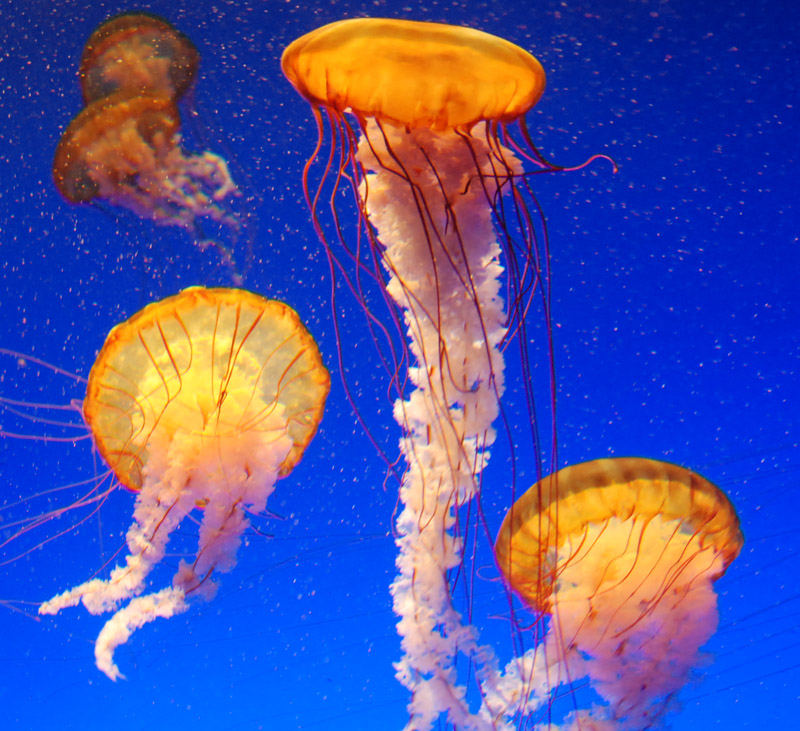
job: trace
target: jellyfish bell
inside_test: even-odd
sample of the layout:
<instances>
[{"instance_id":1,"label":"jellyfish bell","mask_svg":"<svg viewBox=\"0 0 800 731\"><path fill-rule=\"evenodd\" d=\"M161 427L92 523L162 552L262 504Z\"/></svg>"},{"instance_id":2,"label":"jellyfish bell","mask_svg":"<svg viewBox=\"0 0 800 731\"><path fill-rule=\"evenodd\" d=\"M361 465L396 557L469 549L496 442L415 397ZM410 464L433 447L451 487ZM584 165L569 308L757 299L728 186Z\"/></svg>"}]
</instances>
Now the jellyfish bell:
<instances>
[{"instance_id":1,"label":"jellyfish bell","mask_svg":"<svg viewBox=\"0 0 800 731\"><path fill-rule=\"evenodd\" d=\"M518 499L503 521L495 546L497 564L514 590L537 612L550 612L553 599L554 585L562 575L554 561L573 563L559 548L581 537L590 526L614 520L651 523L655 520L680 522L680 534L699 541L699 548L719 554L722 569L710 576L713 581L719 578L740 552L743 539L734 507L721 490L697 473L670 463L642 458L610 458L595 460L564 468L539 482Z\"/></svg>"},{"instance_id":2,"label":"jellyfish bell","mask_svg":"<svg viewBox=\"0 0 800 731\"><path fill-rule=\"evenodd\" d=\"M82 110L66 129L57 146L53 166L53 177L59 191L70 203L87 203L100 199L161 225L178 226L197 236L206 220L228 227L235 239L240 224L230 207L230 200L239 193L224 159L209 151L197 154L183 150L180 129L180 116L174 101L169 96L133 94L123 91L99 99ZM226 263L235 269L232 252L220 242L209 242L201 235L201 243L213 243Z\"/></svg>"},{"instance_id":3,"label":"jellyfish bell","mask_svg":"<svg viewBox=\"0 0 800 731\"><path fill-rule=\"evenodd\" d=\"M545 73L537 59L519 47L501 38L470 28L436 23L374 18L361 18L332 23L301 37L288 46L282 57L282 67L288 79L308 102L343 114L350 111L362 118L368 117L403 128L426 128L437 131L459 129L468 131L480 121L513 122L535 105L545 89Z\"/></svg>"},{"instance_id":4,"label":"jellyfish bell","mask_svg":"<svg viewBox=\"0 0 800 731\"><path fill-rule=\"evenodd\" d=\"M144 13L136 12L122 14L105 21L92 34L86 44L82 55L79 74L84 101L86 105L117 92L128 92L134 94L158 94L167 96L176 101L183 96L195 80L199 63L199 55L193 43L164 18Z\"/></svg>"},{"instance_id":5,"label":"jellyfish bell","mask_svg":"<svg viewBox=\"0 0 800 731\"><path fill-rule=\"evenodd\" d=\"M53 614L81 602L93 615L114 611L97 638L95 653L98 667L112 679L121 677L112 653L137 628L157 617L168 617L186 610L190 597L212 598L215 587L212 575L231 570L248 520L245 511L262 512L277 480L291 473L318 428L329 388L329 378L314 341L291 307L243 290L194 288L149 306L112 330L90 373L83 414L99 452L121 483L137 493L133 522L127 534L128 555L124 564L115 568L108 579L92 579L41 604L39 614ZM148 575L164 556L168 540L184 518L201 506L198 551L193 561L182 561L170 587L144 594Z\"/></svg>"},{"instance_id":6,"label":"jellyfish bell","mask_svg":"<svg viewBox=\"0 0 800 731\"><path fill-rule=\"evenodd\" d=\"M528 682L529 694L519 694L533 707L547 701L554 689L587 678L608 706L591 714L599 721L605 718L616 722L608 728L644 729L661 720L673 707L674 698L703 658L699 650L717 629L717 603L713 585L741 551L743 540L734 506L717 487L693 471L669 463L641 458L600 459L565 468L539 481L515 502L502 523L495 545L497 566L509 586L535 614L552 617L547 632L536 622L537 645L532 651ZM581 714L576 714L570 728L582 729Z\"/></svg>"},{"instance_id":7,"label":"jellyfish bell","mask_svg":"<svg viewBox=\"0 0 800 731\"><path fill-rule=\"evenodd\" d=\"M460 728L487 728L485 719L471 707L466 682L481 695L496 682L496 660L454 606L448 571L459 567L468 553L459 515L479 496L480 479L496 436L493 424L500 413L505 381L503 349L517 335L534 446L530 453L538 453L538 426L532 406L527 316L538 308L545 322L545 343L549 336L549 282L547 230L525 166L547 173L567 169L549 163L533 146L523 118L545 90L545 74L538 60L515 44L479 31L445 24L366 18L331 23L292 42L281 57L285 76L311 105L320 138L304 170L304 188L314 224L336 276L360 303L391 377L396 399L393 413L403 432L400 448L407 464L400 489L401 510L397 520L398 574L391 588L404 655L396 666L398 679L411 691L408 729L430 729L443 714ZM339 192L351 190L355 223L347 224ZM391 322L384 326L371 302L387 304ZM478 525L468 540L490 536ZM467 581L471 571L453 571L458 580ZM552 375L552 352L544 370ZM326 222L323 204L333 212ZM459 659L468 669L459 673Z\"/></svg>"},{"instance_id":8,"label":"jellyfish bell","mask_svg":"<svg viewBox=\"0 0 800 731\"><path fill-rule=\"evenodd\" d=\"M290 474L318 429L329 387L329 376L311 336L289 305L244 290L191 287L172 297L149 305L125 322L112 329L90 372L83 408L85 421L93 434L98 451L122 485L139 492L143 485L142 468L148 462L150 439L154 430L162 430L171 439L182 430L199 433L211 428L214 438L243 438L252 431L260 440L269 430L268 425L276 414L290 446L278 465L280 477Z\"/></svg>"}]
</instances>

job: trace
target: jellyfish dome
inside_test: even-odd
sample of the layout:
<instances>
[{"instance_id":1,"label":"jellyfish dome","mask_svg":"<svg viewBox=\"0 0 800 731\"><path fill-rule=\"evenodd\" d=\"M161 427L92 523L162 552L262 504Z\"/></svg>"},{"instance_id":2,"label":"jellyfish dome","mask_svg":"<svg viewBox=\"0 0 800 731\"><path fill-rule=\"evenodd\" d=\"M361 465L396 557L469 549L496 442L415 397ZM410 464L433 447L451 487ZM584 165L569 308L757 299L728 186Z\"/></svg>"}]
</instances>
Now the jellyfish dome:
<instances>
[{"instance_id":1,"label":"jellyfish dome","mask_svg":"<svg viewBox=\"0 0 800 731\"><path fill-rule=\"evenodd\" d=\"M287 78L308 102L341 112L351 111L362 118L369 117L405 128L426 128L438 131L460 129L467 131L480 121L512 122L535 105L545 89L545 74L537 59L519 47L501 38L471 28L434 23L392 19L360 18L331 23L294 41L283 54L282 67Z\"/></svg>"},{"instance_id":2,"label":"jellyfish dome","mask_svg":"<svg viewBox=\"0 0 800 731\"><path fill-rule=\"evenodd\" d=\"M199 61L199 55L193 43L166 20L153 15L138 12L119 15L104 22L94 31L85 45L80 64L80 78L84 101L87 105L113 93L123 91L134 94L161 94L176 100L184 94L196 77Z\"/></svg>"},{"instance_id":3,"label":"jellyfish dome","mask_svg":"<svg viewBox=\"0 0 800 731\"><path fill-rule=\"evenodd\" d=\"M181 149L180 118L175 102L168 96L132 94L123 91L102 98L86 107L68 126L57 147L53 168L54 179L60 193L70 202L81 203L102 199L161 224L175 225L194 231L199 220L206 218L236 226L236 221L222 203L237 191L224 159L212 153L190 154Z\"/></svg>"},{"instance_id":4,"label":"jellyfish dome","mask_svg":"<svg viewBox=\"0 0 800 731\"><path fill-rule=\"evenodd\" d=\"M214 573L230 571L248 521L245 511L262 512L278 478L289 475L318 429L329 387L329 377L314 341L293 310L285 304L243 290L192 288L147 307L111 331L90 373L83 411L99 452L121 484L137 493L133 522L127 534L128 555L124 565L117 566L106 580L92 579L41 604L40 614L53 614L81 602L92 614L114 612L96 639L95 654L98 667L113 680L121 675L113 660L113 652L137 628L157 617L168 617L186 610L189 597L211 598L215 590ZM197 556L191 561L182 561L170 587L144 595L148 573L163 559L169 537L194 509L201 509Z\"/></svg>"},{"instance_id":5,"label":"jellyfish dome","mask_svg":"<svg viewBox=\"0 0 800 731\"><path fill-rule=\"evenodd\" d=\"M588 677L595 690L609 705L595 709L591 716L600 728L639 730L653 727L672 709L675 696L701 661L700 650L717 628L717 603L713 585L742 549L743 539L736 512L728 499L716 486L691 470L670 463L640 458L599 459L565 468L537 483L518 499L506 515L495 543L497 565L508 584L532 611L551 616L549 631L533 652L528 688L543 701L555 687ZM584 712L575 713L570 729L593 728Z\"/></svg>"}]
</instances>

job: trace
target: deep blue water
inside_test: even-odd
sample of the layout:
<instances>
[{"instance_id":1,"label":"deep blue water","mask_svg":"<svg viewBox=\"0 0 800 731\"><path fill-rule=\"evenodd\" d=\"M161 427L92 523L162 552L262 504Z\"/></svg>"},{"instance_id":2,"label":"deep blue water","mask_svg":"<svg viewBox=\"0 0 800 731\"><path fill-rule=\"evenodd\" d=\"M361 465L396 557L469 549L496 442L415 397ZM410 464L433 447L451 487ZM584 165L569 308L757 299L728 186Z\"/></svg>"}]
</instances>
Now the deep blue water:
<instances>
[{"instance_id":1,"label":"deep blue water","mask_svg":"<svg viewBox=\"0 0 800 731\"><path fill-rule=\"evenodd\" d=\"M94 666L92 644L104 620L77 609L38 622L35 604L90 577L120 548L133 500L122 490L79 529L0 569L0 701L2 728L126 729L401 728L407 696L392 674L399 651L389 593L395 550L390 531L397 489L351 412L338 372L327 266L302 197L301 170L317 135L307 107L280 74L279 56L291 39L344 16L380 15L467 24L505 37L535 53L548 73L548 91L527 119L533 138L548 158L571 165L604 151L620 164L616 176L605 166L536 180L551 235L561 465L612 454L659 457L691 466L724 488L738 509L746 539L744 552L719 582L720 628L709 646L716 659L682 695L682 711L669 720L677 730L791 728L800 705L799 487L800 319L797 158L800 5L787 1L714 2L432 2L420 7L386 2L198 2L137 5L166 17L194 41L203 57L187 142L225 154L247 197L256 256L244 286L292 304L315 336L333 376L325 421L301 464L279 485L269 507L285 519L260 519L241 555L214 601L140 630L116 655L127 680L112 684ZM83 43L100 21L133 7L124 4L3 0L0 65L0 345L86 376L108 330L146 304L194 284L230 284L226 270L181 231L159 228L117 210L67 205L50 181L53 150L65 126L81 107L76 71ZM14 502L55 486L91 479L97 470L89 443L57 444L0 438L0 503ZM365 332L348 326L343 337L355 396L380 442L392 453L397 436L381 372ZM0 362L0 388L7 397L59 404L82 398L81 388L64 377L5 356ZM507 501L504 483L493 483L491 465L483 481L489 516L496 529ZM36 540L59 533L55 521ZM168 581L169 566L154 581Z\"/></svg>"}]
</instances>

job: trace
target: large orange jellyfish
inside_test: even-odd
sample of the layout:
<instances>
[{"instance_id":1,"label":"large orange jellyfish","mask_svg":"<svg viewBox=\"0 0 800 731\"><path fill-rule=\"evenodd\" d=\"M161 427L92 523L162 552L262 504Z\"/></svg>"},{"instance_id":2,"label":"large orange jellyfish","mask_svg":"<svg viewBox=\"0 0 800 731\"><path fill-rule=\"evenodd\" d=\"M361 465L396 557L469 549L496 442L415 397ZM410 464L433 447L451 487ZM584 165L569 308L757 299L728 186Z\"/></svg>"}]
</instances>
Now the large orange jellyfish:
<instances>
[{"instance_id":1,"label":"large orange jellyfish","mask_svg":"<svg viewBox=\"0 0 800 731\"><path fill-rule=\"evenodd\" d=\"M94 31L85 45L80 64L80 78L84 101L87 105L113 93L123 91L135 94L161 94L176 100L184 94L196 78L200 55L191 41L166 20L149 14L136 12L119 15L104 22Z\"/></svg>"},{"instance_id":2,"label":"large orange jellyfish","mask_svg":"<svg viewBox=\"0 0 800 731\"><path fill-rule=\"evenodd\" d=\"M192 153L182 148L181 121L177 103L196 77L199 55L190 41L167 22L154 16L132 13L115 17L100 26L91 36L82 55L80 79L86 105L61 136L55 155L52 173L59 192L71 203L107 202L158 224L186 228L203 248L213 246L233 273L235 282L242 281L231 250L240 236L241 223L230 202L240 194L224 158L212 152ZM207 223L220 229L218 236L207 230Z\"/></svg>"},{"instance_id":3,"label":"large orange jellyfish","mask_svg":"<svg viewBox=\"0 0 800 731\"><path fill-rule=\"evenodd\" d=\"M83 411L98 450L121 484L137 492L133 522L127 534L128 558L106 580L92 579L43 603L38 612L51 615L80 602L94 615L114 611L97 638L95 652L98 667L113 680L121 675L113 660L113 652L137 628L150 621L185 611L190 596L212 597L216 587L212 574L232 570L243 531L249 526L245 511L263 511L278 478L289 475L317 430L329 388L329 378L316 345L294 311L286 305L243 290L192 288L147 307L111 331L90 373ZM144 595L148 573L162 560L170 535L195 508L201 508L198 551L193 561L182 561L170 587Z\"/></svg>"},{"instance_id":4,"label":"large orange jellyfish","mask_svg":"<svg viewBox=\"0 0 800 731\"><path fill-rule=\"evenodd\" d=\"M671 708L673 699L701 660L699 650L717 629L717 603L713 585L741 550L743 539L734 507L719 489L695 472L669 463L641 458L602 459L568 467L538 482L516 501L505 517L496 542L496 563L510 586L539 617L551 617L546 634L542 622L535 623L537 645L513 663L503 685L486 703L497 719L548 702L555 688L588 678L608 706L574 711L569 729L642 729L654 727Z\"/></svg>"},{"instance_id":5,"label":"large orange jellyfish","mask_svg":"<svg viewBox=\"0 0 800 731\"><path fill-rule=\"evenodd\" d=\"M462 564L465 540L458 512L478 496L480 478L496 436L494 428L504 387L503 349L517 333L529 410L533 413L526 314L534 308L544 312L544 339L549 341L549 289L546 229L522 162L533 164L533 173L561 170L537 153L527 133L523 115L535 105L545 88L545 73L536 58L510 42L473 29L432 23L365 18L331 23L296 40L283 52L282 71L312 107L320 139L304 171L304 185L316 230L326 246L332 269L359 298L371 328L382 337L394 325L409 341L399 354L392 334L383 353L397 393L393 414L403 430L401 450L407 464L399 495L403 507L397 521L398 574L391 588L404 655L396 666L398 679L412 692L408 729L430 729L442 713L459 728L486 728L486 723L469 705L466 682L477 682L479 689L494 682L496 662L491 652L478 644L477 633L453 606L449 572ZM369 286L378 286L378 301L388 304L393 324L381 324L368 296ZM353 232L342 210L340 187L352 189L357 213ZM501 254L505 259L509 313L503 307ZM473 668L460 676L456 664L460 656ZM326 202L333 216L327 223L321 213ZM336 250L327 243L332 236L341 246ZM467 582L471 571L455 572Z\"/></svg>"}]
</instances>

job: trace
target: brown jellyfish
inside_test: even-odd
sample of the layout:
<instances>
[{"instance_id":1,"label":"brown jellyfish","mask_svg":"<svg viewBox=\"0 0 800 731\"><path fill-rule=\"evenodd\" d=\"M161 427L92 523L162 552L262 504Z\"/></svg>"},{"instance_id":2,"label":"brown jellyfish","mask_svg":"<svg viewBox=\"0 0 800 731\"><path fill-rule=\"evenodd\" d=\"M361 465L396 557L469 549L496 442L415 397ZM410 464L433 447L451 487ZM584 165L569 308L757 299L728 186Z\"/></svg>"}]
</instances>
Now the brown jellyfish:
<instances>
[{"instance_id":1,"label":"brown jellyfish","mask_svg":"<svg viewBox=\"0 0 800 731\"><path fill-rule=\"evenodd\" d=\"M528 688L540 693L540 703L555 687L587 677L608 707L574 713L571 728L645 729L658 721L672 708L672 702L701 660L700 648L717 629L717 600L713 585L742 549L743 538L734 506L716 486L691 470L670 463L640 458L599 459L565 468L533 485L508 511L495 544L497 566L514 592L539 616L550 616L549 629L527 660Z\"/></svg>"},{"instance_id":2,"label":"brown jellyfish","mask_svg":"<svg viewBox=\"0 0 800 731\"><path fill-rule=\"evenodd\" d=\"M207 218L222 222L233 222L221 203L236 191L225 161L213 153L187 154L180 146L180 117L173 101L167 96L137 95L121 92L101 99L89 105L74 119L62 136L55 154L53 173L58 190L70 202L81 203L102 199L162 224L177 225L194 231L198 219Z\"/></svg>"},{"instance_id":3,"label":"brown jellyfish","mask_svg":"<svg viewBox=\"0 0 800 731\"><path fill-rule=\"evenodd\" d=\"M166 20L153 15L138 12L119 15L104 22L92 34L84 47L80 67L80 79L84 100L86 105L119 91L134 94L161 94L177 100L185 93L195 79L199 62L199 55L193 43Z\"/></svg>"},{"instance_id":4,"label":"brown jellyfish","mask_svg":"<svg viewBox=\"0 0 800 731\"><path fill-rule=\"evenodd\" d=\"M131 13L112 18L97 29L86 44L79 72L86 106L69 125L57 145L52 174L59 192L71 203L106 202L161 225L178 226L188 231L202 249L215 248L232 272L234 283L243 280L233 256L242 236L243 217L233 209L233 200L240 194L224 158L209 151L196 154L183 149L178 101L196 77L198 54L192 43L164 19L140 13Z\"/></svg>"},{"instance_id":5,"label":"brown jellyfish","mask_svg":"<svg viewBox=\"0 0 800 731\"><path fill-rule=\"evenodd\" d=\"M290 306L246 291L195 287L147 307L111 331L91 371L83 411L98 450L121 484L137 492L133 522L127 534L129 556L106 580L92 579L41 604L40 614L54 614L81 601L92 614L114 612L98 636L95 648L97 665L111 680L121 676L112 655L135 629L152 620L185 611L189 597L212 598L216 585L211 575L233 569L242 534L249 524L245 513L263 511L277 480L291 472L316 432L329 388L329 377L313 339ZM182 561L170 587L143 595L148 574L163 558L169 536L194 509L201 509L198 551L193 561Z\"/></svg>"},{"instance_id":6,"label":"brown jellyfish","mask_svg":"<svg viewBox=\"0 0 800 731\"><path fill-rule=\"evenodd\" d=\"M228 201L239 192L223 158L209 151L197 154L187 152L181 147L180 118L174 101L166 96L132 94L118 91L87 106L70 124L62 136L56 151L53 166L54 181L60 193L71 203L87 203L100 199L162 225L179 226L197 237L201 246L214 246L228 266L236 272L232 252L219 241L209 239L202 231L202 220L209 220L222 224L236 237L239 227L238 219L228 206Z\"/></svg>"}]
</instances>

